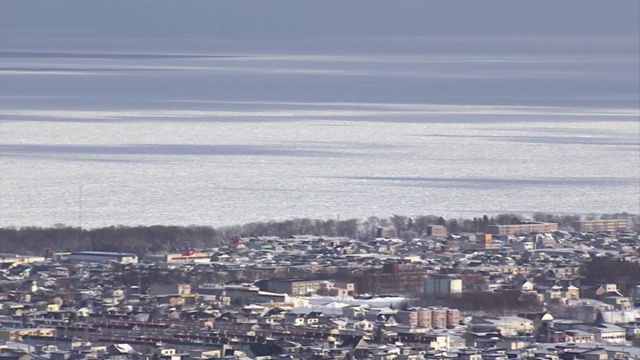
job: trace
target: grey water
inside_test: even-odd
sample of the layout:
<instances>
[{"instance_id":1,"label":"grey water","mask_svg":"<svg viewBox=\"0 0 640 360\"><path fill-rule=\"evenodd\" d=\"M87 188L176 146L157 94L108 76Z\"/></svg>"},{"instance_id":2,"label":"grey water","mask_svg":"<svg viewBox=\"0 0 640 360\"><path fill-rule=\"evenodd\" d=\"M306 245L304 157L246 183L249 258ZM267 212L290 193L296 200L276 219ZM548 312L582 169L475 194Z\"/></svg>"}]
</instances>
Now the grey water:
<instances>
[{"instance_id":1,"label":"grey water","mask_svg":"<svg viewBox=\"0 0 640 360\"><path fill-rule=\"evenodd\" d=\"M623 25L597 24L587 27L589 12L635 10L637 2L604 8L604 2L588 1L582 18L563 26L561 14L550 20L550 31L539 30L535 25L551 1L532 6L541 13L519 25L513 21L497 29L488 21L470 29L463 18L452 24L426 25L409 15L411 8L423 9L423 2L401 2L401 9L385 3L346 2L348 22L329 12L318 15L337 23L336 28L324 28L321 22L282 24L273 19L259 21L254 14L234 28L219 14L212 17L232 29L212 28L201 14L194 25L179 2L162 2L185 28L162 29L160 22L124 16L119 21L133 28L132 34L94 15L93 22L66 14L66 26L45 17L48 2L34 2L44 10L34 19L22 2L2 3L0 40L0 226L48 226L56 224L91 227L114 225L197 224L214 226L297 217L330 218L431 214L468 217L505 212L528 214L537 211L580 214L640 211L640 48L636 17L617 18ZM357 19L357 8L381 19L402 14L410 17L404 29L401 20L388 19L392 24L382 29ZM244 11L238 3L195 2L201 9L220 6L240 20ZM287 1L271 3L282 12L309 19L306 10ZM81 2L65 1L61 9L88 14ZM242 2L264 12L269 10L257 2ZM314 3L317 13L331 7ZM266 28L250 28L253 20ZM298 32L285 32L296 26L302 27Z\"/></svg>"}]
</instances>

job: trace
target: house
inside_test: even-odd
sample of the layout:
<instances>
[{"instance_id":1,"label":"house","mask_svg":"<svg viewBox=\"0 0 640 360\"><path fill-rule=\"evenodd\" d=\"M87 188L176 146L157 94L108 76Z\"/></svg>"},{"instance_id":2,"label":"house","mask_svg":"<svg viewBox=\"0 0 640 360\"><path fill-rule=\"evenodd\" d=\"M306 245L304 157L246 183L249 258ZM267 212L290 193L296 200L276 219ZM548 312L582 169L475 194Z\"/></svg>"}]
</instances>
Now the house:
<instances>
[{"instance_id":1,"label":"house","mask_svg":"<svg viewBox=\"0 0 640 360\"><path fill-rule=\"evenodd\" d=\"M190 350L188 358L193 359L197 359L218 358L222 358L224 353L223 348L221 345L220 348L216 349L200 350Z\"/></svg>"},{"instance_id":2,"label":"house","mask_svg":"<svg viewBox=\"0 0 640 360\"><path fill-rule=\"evenodd\" d=\"M368 308L356 305L352 305L354 306L347 306L343 308L342 307L343 316L354 319L364 319L366 316L369 310Z\"/></svg>"},{"instance_id":3,"label":"house","mask_svg":"<svg viewBox=\"0 0 640 360\"><path fill-rule=\"evenodd\" d=\"M345 349L352 353L354 358L358 359L366 357L369 351L369 347L368 343L364 340L362 336L350 336L345 339L342 344L339 345L338 348Z\"/></svg>"},{"instance_id":4,"label":"house","mask_svg":"<svg viewBox=\"0 0 640 360\"><path fill-rule=\"evenodd\" d=\"M532 282L527 280L523 282L518 286L518 290L520 290L524 292L527 292L534 291L534 285L536 285Z\"/></svg>"},{"instance_id":5,"label":"house","mask_svg":"<svg viewBox=\"0 0 640 360\"><path fill-rule=\"evenodd\" d=\"M457 360L482 360L482 353L480 350L476 349L464 349L457 352Z\"/></svg>"},{"instance_id":6,"label":"house","mask_svg":"<svg viewBox=\"0 0 640 360\"><path fill-rule=\"evenodd\" d=\"M584 286L584 297L596 298L607 296L623 296L619 291L617 284L613 283L605 283L594 287L590 286Z\"/></svg>"},{"instance_id":7,"label":"house","mask_svg":"<svg viewBox=\"0 0 640 360\"><path fill-rule=\"evenodd\" d=\"M181 359L181 355L176 352L176 349L169 347L160 347L155 349L155 353L159 359L168 360L179 360Z\"/></svg>"},{"instance_id":8,"label":"house","mask_svg":"<svg viewBox=\"0 0 640 360\"><path fill-rule=\"evenodd\" d=\"M577 300L580 299L580 289L572 284L568 284L568 285L562 287L561 292L561 297L565 299L573 300Z\"/></svg>"},{"instance_id":9,"label":"house","mask_svg":"<svg viewBox=\"0 0 640 360\"><path fill-rule=\"evenodd\" d=\"M242 347L242 351L244 351L247 357L256 360L266 360L273 359L275 356L283 353L283 349L280 344L271 342L272 343L253 343L246 345Z\"/></svg>"},{"instance_id":10,"label":"house","mask_svg":"<svg viewBox=\"0 0 640 360\"><path fill-rule=\"evenodd\" d=\"M30 360L37 359L36 356L29 354L26 352L18 350L8 349L6 350L0 350L0 358L2 359L13 360Z\"/></svg>"},{"instance_id":11,"label":"house","mask_svg":"<svg viewBox=\"0 0 640 360\"><path fill-rule=\"evenodd\" d=\"M106 351L107 355L107 359L116 360L120 360L137 359L140 355L131 345L124 343L119 344L114 344L107 347Z\"/></svg>"},{"instance_id":12,"label":"house","mask_svg":"<svg viewBox=\"0 0 640 360\"><path fill-rule=\"evenodd\" d=\"M554 318L550 313L546 312L530 312L532 313L528 313L518 314L519 317L525 318L530 320L533 321L535 329L539 329L542 325L542 324L546 322L550 322L554 320Z\"/></svg>"},{"instance_id":13,"label":"house","mask_svg":"<svg viewBox=\"0 0 640 360\"><path fill-rule=\"evenodd\" d=\"M601 298L601 301L608 304L613 305L616 310L620 310L622 311L627 310L633 308L633 303L629 297L621 296L606 296Z\"/></svg>"},{"instance_id":14,"label":"house","mask_svg":"<svg viewBox=\"0 0 640 360\"><path fill-rule=\"evenodd\" d=\"M71 350L80 347L82 344L81 339L72 337L50 336L28 335L23 335L21 341L25 344L27 344L40 347L50 345L54 346L58 349L63 350Z\"/></svg>"},{"instance_id":15,"label":"house","mask_svg":"<svg viewBox=\"0 0 640 360\"><path fill-rule=\"evenodd\" d=\"M375 327L375 323L371 321L365 319L354 323L353 326L355 329L360 330L367 332L371 332L374 331Z\"/></svg>"}]
</instances>

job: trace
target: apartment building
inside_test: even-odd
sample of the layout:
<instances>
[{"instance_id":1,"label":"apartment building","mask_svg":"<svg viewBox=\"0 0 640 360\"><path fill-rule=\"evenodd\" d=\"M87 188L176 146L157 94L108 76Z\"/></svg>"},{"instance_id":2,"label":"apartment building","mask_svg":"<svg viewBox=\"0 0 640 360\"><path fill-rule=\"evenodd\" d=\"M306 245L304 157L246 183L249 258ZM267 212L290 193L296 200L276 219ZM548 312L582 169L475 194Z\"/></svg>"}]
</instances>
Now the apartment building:
<instances>
[{"instance_id":1,"label":"apartment building","mask_svg":"<svg viewBox=\"0 0 640 360\"><path fill-rule=\"evenodd\" d=\"M628 229L630 225L629 221L624 219L610 219L608 220L585 220L575 221L571 223L571 225L575 231L584 232L615 232L621 230Z\"/></svg>"},{"instance_id":2,"label":"apartment building","mask_svg":"<svg viewBox=\"0 0 640 360\"><path fill-rule=\"evenodd\" d=\"M256 285L262 290L271 292L288 294L292 296L306 296L316 294L325 284L324 280L294 279L270 279L268 280L262 280L257 282Z\"/></svg>"},{"instance_id":3,"label":"apartment building","mask_svg":"<svg viewBox=\"0 0 640 360\"><path fill-rule=\"evenodd\" d=\"M446 238L448 234L447 231L446 227L441 225L428 225L427 228L427 236L434 237Z\"/></svg>"},{"instance_id":4,"label":"apartment building","mask_svg":"<svg viewBox=\"0 0 640 360\"><path fill-rule=\"evenodd\" d=\"M459 310L442 307L432 307L428 308L411 308L407 310L397 312L396 317L399 323L414 329L418 328L425 329L442 329L453 328L459 324L460 320L460 314Z\"/></svg>"},{"instance_id":5,"label":"apartment building","mask_svg":"<svg viewBox=\"0 0 640 360\"><path fill-rule=\"evenodd\" d=\"M518 235L534 233L547 233L557 231L559 230L558 223L530 222L525 223L508 225L487 225L487 232L491 234L498 235Z\"/></svg>"},{"instance_id":6,"label":"apartment building","mask_svg":"<svg viewBox=\"0 0 640 360\"><path fill-rule=\"evenodd\" d=\"M447 276L439 275L441 276L431 276L427 277L424 281L424 294L429 297L444 298L459 296L462 294L463 289L462 280L460 279L454 278Z\"/></svg>"}]
</instances>

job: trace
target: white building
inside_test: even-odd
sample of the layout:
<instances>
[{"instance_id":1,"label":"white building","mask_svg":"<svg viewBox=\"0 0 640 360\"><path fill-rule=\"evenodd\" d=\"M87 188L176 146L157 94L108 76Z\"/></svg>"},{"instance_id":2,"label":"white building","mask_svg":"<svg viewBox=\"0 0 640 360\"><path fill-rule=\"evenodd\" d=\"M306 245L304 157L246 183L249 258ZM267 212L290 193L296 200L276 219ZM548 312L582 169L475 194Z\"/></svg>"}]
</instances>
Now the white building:
<instances>
[{"instance_id":1,"label":"white building","mask_svg":"<svg viewBox=\"0 0 640 360\"><path fill-rule=\"evenodd\" d=\"M0 253L0 264L5 264L7 263L15 265L20 264L39 262L43 262L46 260L45 257L39 256L33 256L23 255L4 253Z\"/></svg>"},{"instance_id":2,"label":"white building","mask_svg":"<svg viewBox=\"0 0 640 360\"><path fill-rule=\"evenodd\" d=\"M626 330L623 328L613 324L602 323L588 325L586 324L581 324L576 326L577 329L589 332L595 335L595 339L597 343L618 344L626 344Z\"/></svg>"},{"instance_id":3,"label":"white building","mask_svg":"<svg viewBox=\"0 0 640 360\"><path fill-rule=\"evenodd\" d=\"M203 251L201 252L196 252L192 254L174 253L166 254L150 255L145 257L143 261L147 262L175 263L211 263L211 258L215 253L211 251Z\"/></svg>"},{"instance_id":4,"label":"white building","mask_svg":"<svg viewBox=\"0 0 640 360\"><path fill-rule=\"evenodd\" d=\"M431 297L436 297L445 298L462 295L463 288L461 279L457 279L446 276L437 275L427 277L424 282L424 295Z\"/></svg>"},{"instance_id":5,"label":"white building","mask_svg":"<svg viewBox=\"0 0 640 360\"><path fill-rule=\"evenodd\" d=\"M520 335L531 334L534 332L535 328L533 321L525 318L514 316L492 317L481 316L477 317L473 317L470 324L471 331L476 332L497 332L504 336L516 336Z\"/></svg>"}]
</instances>

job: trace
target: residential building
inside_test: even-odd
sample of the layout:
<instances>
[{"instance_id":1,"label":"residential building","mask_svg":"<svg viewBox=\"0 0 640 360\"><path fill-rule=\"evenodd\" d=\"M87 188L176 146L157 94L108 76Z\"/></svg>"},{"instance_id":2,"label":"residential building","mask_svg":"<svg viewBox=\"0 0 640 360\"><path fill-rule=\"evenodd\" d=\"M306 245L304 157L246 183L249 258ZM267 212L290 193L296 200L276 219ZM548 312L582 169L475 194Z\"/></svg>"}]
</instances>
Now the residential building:
<instances>
[{"instance_id":1,"label":"residential building","mask_svg":"<svg viewBox=\"0 0 640 360\"><path fill-rule=\"evenodd\" d=\"M22 337L29 335L34 336L38 336L55 337L57 332L55 329L51 328L2 328L0 331L0 341L22 341Z\"/></svg>"},{"instance_id":2,"label":"residential building","mask_svg":"<svg viewBox=\"0 0 640 360\"><path fill-rule=\"evenodd\" d=\"M321 283L321 286L317 294L328 296L341 297L350 297L355 295L355 283L345 283L329 281L325 281Z\"/></svg>"},{"instance_id":3,"label":"residential building","mask_svg":"<svg viewBox=\"0 0 640 360\"><path fill-rule=\"evenodd\" d=\"M630 221L623 219L611 219L607 220L585 220L575 221L571 223L571 225L575 231L584 232L614 232L627 229L630 227Z\"/></svg>"},{"instance_id":4,"label":"residential building","mask_svg":"<svg viewBox=\"0 0 640 360\"><path fill-rule=\"evenodd\" d=\"M481 316L477 317L473 317L470 324L471 331L478 332L495 332L499 333L503 336L513 336L531 334L535 331L535 329L533 321L525 318L514 316L492 317Z\"/></svg>"},{"instance_id":5,"label":"residential building","mask_svg":"<svg viewBox=\"0 0 640 360\"><path fill-rule=\"evenodd\" d=\"M256 285L262 290L277 293L283 293L295 296L306 296L315 294L322 288L324 281L322 280L296 279L271 279L267 280L262 280L257 282Z\"/></svg>"},{"instance_id":6,"label":"residential building","mask_svg":"<svg viewBox=\"0 0 640 360\"><path fill-rule=\"evenodd\" d=\"M442 225L428 225L427 228L427 236L432 237L446 238L448 235L446 227Z\"/></svg>"},{"instance_id":7,"label":"residential building","mask_svg":"<svg viewBox=\"0 0 640 360\"><path fill-rule=\"evenodd\" d=\"M376 229L376 237L379 238L395 238L399 235L398 234L396 229L392 227L381 227Z\"/></svg>"},{"instance_id":8,"label":"residential building","mask_svg":"<svg viewBox=\"0 0 640 360\"><path fill-rule=\"evenodd\" d=\"M558 231L559 228L557 223L531 222L518 224L508 225L487 225L487 232L496 235L517 235L535 233L547 233L551 232Z\"/></svg>"},{"instance_id":9,"label":"residential building","mask_svg":"<svg viewBox=\"0 0 640 360\"><path fill-rule=\"evenodd\" d=\"M428 276L424 281L424 294L429 297L445 298L460 296L463 290L462 279L441 275Z\"/></svg>"}]
</instances>

